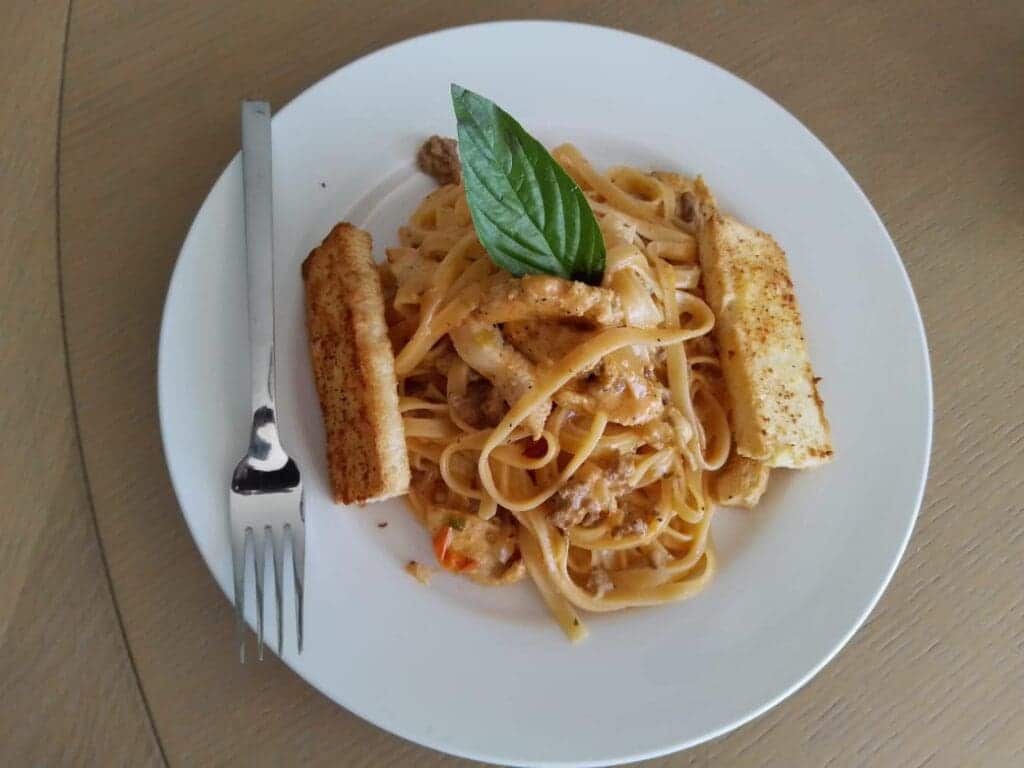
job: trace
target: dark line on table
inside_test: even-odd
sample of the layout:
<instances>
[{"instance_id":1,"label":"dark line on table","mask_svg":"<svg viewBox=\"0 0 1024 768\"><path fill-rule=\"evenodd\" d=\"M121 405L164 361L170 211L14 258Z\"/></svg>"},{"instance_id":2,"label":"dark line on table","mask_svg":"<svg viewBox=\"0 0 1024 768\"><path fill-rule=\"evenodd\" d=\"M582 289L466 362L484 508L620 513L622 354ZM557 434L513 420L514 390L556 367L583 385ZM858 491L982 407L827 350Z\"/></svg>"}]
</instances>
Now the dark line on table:
<instances>
[{"instance_id":1,"label":"dark line on table","mask_svg":"<svg viewBox=\"0 0 1024 768\"><path fill-rule=\"evenodd\" d=\"M68 340L62 265L61 210L61 165L64 103L69 34L72 12L73 0L68 0L65 20L59 82L55 155L55 211L57 284L61 330L65 361L65 372L71 404L72 426L86 492L87 502L102 565L122 641L151 732L164 766L169 766L167 755L156 724L126 632L110 572L108 559L99 529L91 483L85 458L73 378L71 373L70 352Z\"/></svg>"}]
</instances>

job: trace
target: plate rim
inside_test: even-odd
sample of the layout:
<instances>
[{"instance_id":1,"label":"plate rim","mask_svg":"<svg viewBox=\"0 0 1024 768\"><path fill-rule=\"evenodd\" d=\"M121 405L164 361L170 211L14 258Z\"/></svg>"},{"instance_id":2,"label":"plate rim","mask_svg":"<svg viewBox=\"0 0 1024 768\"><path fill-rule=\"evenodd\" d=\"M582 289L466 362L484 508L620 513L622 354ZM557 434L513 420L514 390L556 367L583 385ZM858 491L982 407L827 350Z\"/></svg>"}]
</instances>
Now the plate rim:
<instances>
[{"instance_id":1,"label":"plate rim","mask_svg":"<svg viewBox=\"0 0 1024 768\"><path fill-rule=\"evenodd\" d=\"M401 729L365 713L361 707L348 703L343 704L323 689L317 681L299 671L284 658L277 656L290 670L331 702L392 735L446 754L497 764L524 764L557 768L572 766L609 766L631 761L648 760L691 748L730 733L766 713L801 689L822 671L848 644L877 606L903 559L919 517L929 476L933 447L934 417L934 385L927 334L919 303L902 256L883 219L852 174L825 143L788 109L755 85L712 61L664 41L619 28L576 21L522 18L479 22L442 28L404 38L354 58L324 75L295 95L272 116L275 120L306 99L343 70L371 59L386 56L399 47L428 38L486 28L525 28L531 26L560 27L569 31L596 30L626 37L688 57L700 65L710 67L782 112L797 129L824 151L829 163L852 187L870 212L896 259L902 287L910 300L921 356L926 412L923 461L913 507L895 555L873 596L855 621L828 652L792 684L774 697L731 722L700 736L639 752L627 752L592 761L524 761L508 756L472 752L428 738L414 738L400 733ZM194 237L200 215L223 178L240 156L240 149L225 164L194 212L189 227L180 247L168 282L161 314L156 367L158 412L162 453L178 506L195 546L215 583L230 604L233 599L218 581L214 565L199 545L196 530L182 503L181 480L172 469L167 440L167 420L169 416L162 374L166 359L167 319L173 295L181 284L182 258Z\"/></svg>"}]
</instances>

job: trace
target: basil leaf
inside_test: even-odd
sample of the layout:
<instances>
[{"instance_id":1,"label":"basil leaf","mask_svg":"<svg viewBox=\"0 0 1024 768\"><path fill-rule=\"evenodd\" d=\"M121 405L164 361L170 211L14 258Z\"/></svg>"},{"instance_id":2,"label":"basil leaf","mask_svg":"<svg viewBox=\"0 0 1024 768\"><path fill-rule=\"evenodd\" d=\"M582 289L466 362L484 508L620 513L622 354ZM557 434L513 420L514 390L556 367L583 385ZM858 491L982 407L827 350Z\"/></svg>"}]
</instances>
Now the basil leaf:
<instances>
[{"instance_id":1,"label":"basil leaf","mask_svg":"<svg viewBox=\"0 0 1024 768\"><path fill-rule=\"evenodd\" d=\"M538 141L525 131L517 121L490 100L452 83L451 94L457 120L460 162L469 209L480 241L494 262L514 275L548 274L595 284L600 284L605 264L605 248L602 235L592 211L581 190Z\"/></svg>"}]
</instances>

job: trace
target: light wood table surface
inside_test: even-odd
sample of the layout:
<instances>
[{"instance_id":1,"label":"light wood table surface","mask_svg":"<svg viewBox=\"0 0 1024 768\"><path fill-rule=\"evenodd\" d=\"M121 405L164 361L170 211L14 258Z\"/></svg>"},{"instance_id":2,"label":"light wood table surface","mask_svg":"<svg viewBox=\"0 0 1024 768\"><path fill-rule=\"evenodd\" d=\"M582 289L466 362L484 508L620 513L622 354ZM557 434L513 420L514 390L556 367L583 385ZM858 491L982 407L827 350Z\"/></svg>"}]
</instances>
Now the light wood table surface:
<instances>
[{"instance_id":1,"label":"light wood table surface","mask_svg":"<svg viewBox=\"0 0 1024 768\"><path fill-rule=\"evenodd\" d=\"M424 31L493 18L551 17L613 25L670 42L720 64L759 87L794 113L837 154L877 207L903 255L925 317L935 381L935 442L926 502L906 556L883 600L847 648L807 686L771 712L723 738L648 766L1024 766L1024 74L1024 4L1011 2L792 3L550 2L368 2L156 0L5 0L0 38L0 429L6 440L0 466L0 765L260 765L443 766L470 765L388 735L332 704L274 660L240 667L233 656L231 610L198 555L178 510L165 472L156 419L155 356L161 305L177 251L206 191L238 148L238 101L262 93L278 108L316 80L366 52Z\"/></svg>"}]
</instances>

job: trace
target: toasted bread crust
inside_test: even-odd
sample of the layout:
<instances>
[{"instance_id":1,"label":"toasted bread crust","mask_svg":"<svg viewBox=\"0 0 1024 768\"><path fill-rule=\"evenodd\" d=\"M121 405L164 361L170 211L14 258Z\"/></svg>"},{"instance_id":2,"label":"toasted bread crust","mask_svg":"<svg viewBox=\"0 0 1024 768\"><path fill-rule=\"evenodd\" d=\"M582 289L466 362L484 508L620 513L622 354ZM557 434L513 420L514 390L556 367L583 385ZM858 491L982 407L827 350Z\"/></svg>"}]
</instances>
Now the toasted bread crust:
<instances>
[{"instance_id":1,"label":"toasted bread crust","mask_svg":"<svg viewBox=\"0 0 1024 768\"><path fill-rule=\"evenodd\" d=\"M706 296L716 317L714 333L720 352L722 367L732 406L730 416L738 454L773 467L802 468L824 463L833 457L830 431L809 359L803 327L785 254L771 236L721 214L702 180L697 182L699 250Z\"/></svg>"},{"instance_id":2,"label":"toasted bread crust","mask_svg":"<svg viewBox=\"0 0 1024 768\"><path fill-rule=\"evenodd\" d=\"M302 270L306 296L306 316L312 364L326 429L329 477L336 502L363 503L407 493L410 473L398 400L393 354L387 333L382 292L372 255L371 235L345 222L336 225L318 248L314 249L303 263Z\"/></svg>"}]
</instances>

